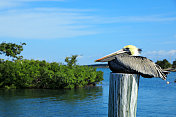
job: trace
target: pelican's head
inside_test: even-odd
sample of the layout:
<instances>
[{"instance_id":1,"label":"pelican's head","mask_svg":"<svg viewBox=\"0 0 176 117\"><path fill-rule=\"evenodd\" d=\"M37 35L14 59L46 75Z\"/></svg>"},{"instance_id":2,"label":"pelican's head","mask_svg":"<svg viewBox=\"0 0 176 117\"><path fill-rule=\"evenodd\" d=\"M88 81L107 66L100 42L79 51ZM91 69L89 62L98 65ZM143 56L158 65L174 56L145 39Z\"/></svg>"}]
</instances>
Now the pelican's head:
<instances>
[{"instance_id":1,"label":"pelican's head","mask_svg":"<svg viewBox=\"0 0 176 117\"><path fill-rule=\"evenodd\" d=\"M142 50L136 47L137 46L130 45L128 45L126 46L120 50L110 54L106 56L99 59L95 60L95 62L106 62L110 61L114 59L116 55L121 54L127 54L133 56L139 56Z\"/></svg>"},{"instance_id":2,"label":"pelican's head","mask_svg":"<svg viewBox=\"0 0 176 117\"><path fill-rule=\"evenodd\" d=\"M124 52L125 50L127 54L128 53L130 55L135 56L139 56L142 50L140 49L135 46L131 45L128 45L124 47L123 50Z\"/></svg>"}]
</instances>

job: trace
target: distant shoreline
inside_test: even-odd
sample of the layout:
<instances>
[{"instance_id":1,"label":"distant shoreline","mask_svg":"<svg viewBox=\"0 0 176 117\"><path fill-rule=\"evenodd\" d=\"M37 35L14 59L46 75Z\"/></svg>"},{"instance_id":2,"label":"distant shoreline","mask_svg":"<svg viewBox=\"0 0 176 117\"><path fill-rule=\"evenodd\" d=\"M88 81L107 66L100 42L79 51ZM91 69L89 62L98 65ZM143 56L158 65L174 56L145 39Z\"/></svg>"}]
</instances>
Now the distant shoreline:
<instances>
[{"instance_id":1,"label":"distant shoreline","mask_svg":"<svg viewBox=\"0 0 176 117\"><path fill-rule=\"evenodd\" d=\"M172 68L168 68L163 70L171 72L176 72L176 69Z\"/></svg>"},{"instance_id":2,"label":"distant shoreline","mask_svg":"<svg viewBox=\"0 0 176 117\"><path fill-rule=\"evenodd\" d=\"M109 68L108 64L91 64L93 65L88 65L86 66L90 66L98 68ZM171 72L176 72L176 69L172 68L168 68L163 70Z\"/></svg>"},{"instance_id":3,"label":"distant shoreline","mask_svg":"<svg viewBox=\"0 0 176 117\"><path fill-rule=\"evenodd\" d=\"M93 65L88 65L86 66L90 66L98 68L109 68L108 64L91 64Z\"/></svg>"}]
</instances>

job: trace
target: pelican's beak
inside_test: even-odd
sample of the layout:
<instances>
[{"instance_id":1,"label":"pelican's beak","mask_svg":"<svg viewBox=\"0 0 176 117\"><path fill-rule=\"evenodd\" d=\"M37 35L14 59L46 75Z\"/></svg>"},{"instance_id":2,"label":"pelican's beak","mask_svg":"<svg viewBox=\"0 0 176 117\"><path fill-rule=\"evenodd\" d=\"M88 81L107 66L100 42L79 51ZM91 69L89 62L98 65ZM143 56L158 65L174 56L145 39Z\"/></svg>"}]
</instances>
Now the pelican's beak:
<instances>
[{"instance_id":1,"label":"pelican's beak","mask_svg":"<svg viewBox=\"0 0 176 117\"><path fill-rule=\"evenodd\" d=\"M103 57L99 59L95 60L95 62L106 62L110 61L114 59L116 55L121 54L127 52L122 49L120 50L115 52Z\"/></svg>"}]
</instances>

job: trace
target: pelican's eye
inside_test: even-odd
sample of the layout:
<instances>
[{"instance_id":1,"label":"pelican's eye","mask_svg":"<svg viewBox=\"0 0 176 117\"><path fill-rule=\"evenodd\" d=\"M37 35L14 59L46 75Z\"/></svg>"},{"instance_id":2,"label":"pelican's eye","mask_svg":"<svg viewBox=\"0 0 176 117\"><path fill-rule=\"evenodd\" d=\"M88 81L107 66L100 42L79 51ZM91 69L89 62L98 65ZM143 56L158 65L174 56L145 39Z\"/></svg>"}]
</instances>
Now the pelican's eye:
<instances>
[{"instance_id":1,"label":"pelican's eye","mask_svg":"<svg viewBox=\"0 0 176 117\"><path fill-rule=\"evenodd\" d=\"M124 52L130 55L131 55L131 53L130 48L123 48L123 51L126 51Z\"/></svg>"},{"instance_id":2,"label":"pelican's eye","mask_svg":"<svg viewBox=\"0 0 176 117\"><path fill-rule=\"evenodd\" d=\"M129 48L123 48L124 51L129 51Z\"/></svg>"}]
</instances>

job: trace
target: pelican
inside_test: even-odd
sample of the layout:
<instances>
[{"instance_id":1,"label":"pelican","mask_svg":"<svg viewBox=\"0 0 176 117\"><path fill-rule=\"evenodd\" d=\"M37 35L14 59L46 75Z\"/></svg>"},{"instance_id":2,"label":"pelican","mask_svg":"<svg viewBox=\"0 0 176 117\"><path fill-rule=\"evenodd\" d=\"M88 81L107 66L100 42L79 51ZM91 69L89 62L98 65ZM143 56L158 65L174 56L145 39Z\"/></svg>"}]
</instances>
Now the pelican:
<instances>
[{"instance_id":1,"label":"pelican","mask_svg":"<svg viewBox=\"0 0 176 117\"><path fill-rule=\"evenodd\" d=\"M99 59L95 60L95 62L108 62L109 67L112 72L115 73L123 73L136 74L140 74L141 76L145 78L149 78L156 77L161 78L164 80L166 80L166 74L169 72L162 70L162 69L159 65L155 64L152 60L150 60L145 57L139 56L142 50L136 47L137 46L130 45L128 45L126 46L120 50L103 57Z\"/></svg>"}]
</instances>

